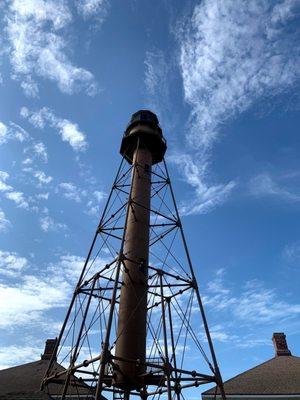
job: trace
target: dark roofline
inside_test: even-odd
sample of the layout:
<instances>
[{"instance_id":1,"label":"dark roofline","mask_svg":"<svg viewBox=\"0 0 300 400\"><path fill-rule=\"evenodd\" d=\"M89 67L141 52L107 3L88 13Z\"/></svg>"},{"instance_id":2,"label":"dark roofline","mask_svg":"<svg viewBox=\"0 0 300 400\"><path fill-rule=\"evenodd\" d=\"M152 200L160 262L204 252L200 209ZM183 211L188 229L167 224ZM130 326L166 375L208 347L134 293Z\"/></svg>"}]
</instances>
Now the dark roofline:
<instances>
[{"instance_id":1,"label":"dark roofline","mask_svg":"<svg viewBox=\"0 0 300 400\"><path fill-rule=\"evenodd\" d=\"M277 356L275 356L270 359L247 370L235 376L224 382L225 390L226 394L231 394L226 391L226 383L229 383L237 378L246 374L250 371L252 371L266 364L267 364L277 358ZM207 395L214 394L216 389L216 386L215 386L211 388L202 393L202 395ZM291 355L286 355L288 356L279 356L282 358L286 357L291 358L300 358L300 357L295 356ZM265 395L276 395L276 393L265 393ZM243 394L233 393L233 395L241 395ZM217 394L219 394L220 393L218 389ZM261 393L257 393L258 396ZM283 395L287 395L289 394L285 394ZM245 392L244 395L246 395Z\"/></svg>"},{"instance_id":2,"label":"dark roofline","mask_svg":"<svg viewBox=\"0 0 300 400\"><path fill-rule=\"evenodd\" d=\"M21 364L6 368L0 370L0 374L2 371L6 371L21 367L30 365L31 364L36 364L36 363L41 361L41 359L35 361L33 361L26 363ZM43 361L45 361L44 359Z\"/></svg>"}]
</instances>

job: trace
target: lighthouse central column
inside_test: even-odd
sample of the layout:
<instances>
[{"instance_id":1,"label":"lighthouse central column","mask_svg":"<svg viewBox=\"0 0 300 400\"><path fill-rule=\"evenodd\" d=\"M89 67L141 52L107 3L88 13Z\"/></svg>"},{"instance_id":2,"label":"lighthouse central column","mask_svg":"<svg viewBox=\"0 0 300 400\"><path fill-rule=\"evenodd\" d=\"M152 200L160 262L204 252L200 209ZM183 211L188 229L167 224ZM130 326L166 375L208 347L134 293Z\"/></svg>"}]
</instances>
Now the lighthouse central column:
<instances>
[{"instance_id":1,"label":"lighthouse central column","mask_svg":"<svg viewBox=\"0 0 300 400\"><path fill-rule=\"evenodd\" d=\"M149 230L151 186L151 174L152 156L150 151L140 145L135 151L133 157L132 184L132 195L128 205L128 215L124 246L125 266L123 274L123 284L121 289L116 349L116 356L124 359L124 361L116 361L117 367L115 375L115 385L128 390L133 389L137 389L143 386L143 379L139 376L145 372L145 367L137 363L127 362L125 360L139 360L145 363L146 352L147 296L149 243Z\"/></svg>"}]
</instances>

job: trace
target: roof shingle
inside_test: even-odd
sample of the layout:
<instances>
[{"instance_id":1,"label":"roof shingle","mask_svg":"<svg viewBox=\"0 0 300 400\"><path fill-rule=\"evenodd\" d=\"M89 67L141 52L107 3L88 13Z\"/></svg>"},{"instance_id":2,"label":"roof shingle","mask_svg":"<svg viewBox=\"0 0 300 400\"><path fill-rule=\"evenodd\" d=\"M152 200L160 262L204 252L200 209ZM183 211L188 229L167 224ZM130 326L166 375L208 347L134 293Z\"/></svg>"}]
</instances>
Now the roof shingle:
<instances>
[{"instance_id":1,"label":"roof shingle","mask_svg":"<svg viewBox=\"0 0 300 400\"><path fill-rule=\"evenodd\" d=\"M290 356L277 356L224 382L225 394L232 395L300 395L300 357ZM202 394L203 399L210 398L205 396L215 394L215 387L206 391Z\"/></svg>"}]
</instances>

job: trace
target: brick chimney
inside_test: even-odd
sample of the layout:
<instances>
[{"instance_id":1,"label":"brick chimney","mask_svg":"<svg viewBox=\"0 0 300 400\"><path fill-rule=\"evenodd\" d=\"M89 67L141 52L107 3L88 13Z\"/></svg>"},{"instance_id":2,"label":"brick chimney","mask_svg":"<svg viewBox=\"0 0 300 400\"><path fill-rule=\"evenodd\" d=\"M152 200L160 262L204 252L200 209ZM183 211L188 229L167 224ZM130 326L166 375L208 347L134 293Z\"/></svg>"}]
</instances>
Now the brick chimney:
<instances>
[{"instance_id":1,"label":"brick chimney","mask_svg":"<svg viewBox=\"0 0 300 400\"><path fill-rule=\"evenodd\" d=\"M272 341L273 341L275 352L275 356L291 356L291 353L288 347L286 340L286 335L282 332L280 333L273 333Z\"/></svg>"},{"instance_id":2,"label":"brick chimney","mask_svg":"<svg viewBox=\"0 0 300 400\"><path fill-rule=\"evenodd\" d=\"M41 359L44 360L50 360L55 349L56 344L57 342L57 338L53 339L47 339L45 343L45 348L44 352L41 356Z\"/></svg>"}]
</instances>

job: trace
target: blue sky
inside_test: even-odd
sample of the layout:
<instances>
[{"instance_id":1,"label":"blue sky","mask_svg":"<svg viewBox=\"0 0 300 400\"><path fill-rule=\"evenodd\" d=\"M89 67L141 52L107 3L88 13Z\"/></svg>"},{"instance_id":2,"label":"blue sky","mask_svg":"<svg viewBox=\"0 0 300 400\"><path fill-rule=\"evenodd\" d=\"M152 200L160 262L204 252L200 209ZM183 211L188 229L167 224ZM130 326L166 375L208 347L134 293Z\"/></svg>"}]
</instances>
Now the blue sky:
<instances>
[{"instance_id":1,"label":"blue sky","mask_svg":"<svg viewBox=\"0 0 300 400\"><path fill-rule=\"evenodd\" d=\"M1 83L0 136L1 165L0 182L1 203L0 208L0 365L4 367L37 359L45 339L56 335L96 226L120 159L119 148L122 133L132 113L141 108L149 108L157 113L168 144L167 160L207 313L222 373L225 379L273 356L271 338L273 331L285 331L292 353L299 355L300 315L299 280L300 244L300 173L299 150L300 6L297 0L259 1L190 1L40 0L8 0L1 3L0 78Z\"/></svg>"}]
</instances>

